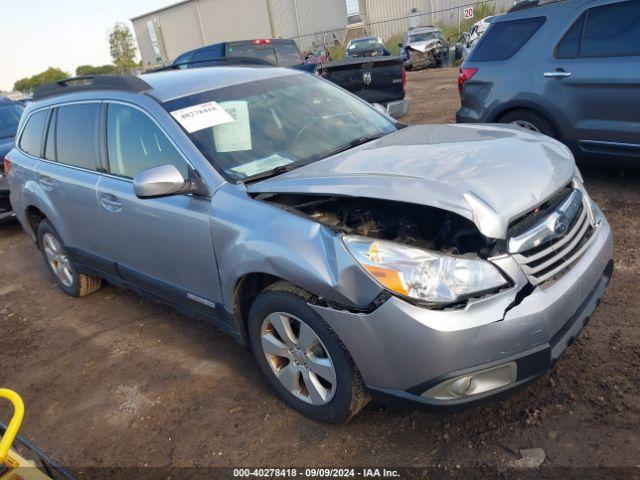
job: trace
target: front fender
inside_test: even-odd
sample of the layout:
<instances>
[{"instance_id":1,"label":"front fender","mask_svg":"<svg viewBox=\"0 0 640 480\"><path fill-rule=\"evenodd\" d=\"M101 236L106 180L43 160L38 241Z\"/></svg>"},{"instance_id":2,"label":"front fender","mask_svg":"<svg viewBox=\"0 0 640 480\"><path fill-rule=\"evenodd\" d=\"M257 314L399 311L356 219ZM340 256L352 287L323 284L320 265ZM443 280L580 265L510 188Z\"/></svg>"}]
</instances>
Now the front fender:
<instances>
[{"instance_id":1,"label":"front fender","mask_svg":"<svg viewBox=\"0 0 640 480\"><path fill-rule=\"evenodd\" d=\"M218 259L223 299L226 310L232 311L233 291L238 281L245 275L258 272L272 275L288 281L319 297L348 306L366 307L382 292L382 288L357 264L345 247L340 236L327 227L300 215L288 212L278 207L250 198L243 186L226 184L216 192L213 201L211 224L215 251Z\"/></svg>"}]
</instances>

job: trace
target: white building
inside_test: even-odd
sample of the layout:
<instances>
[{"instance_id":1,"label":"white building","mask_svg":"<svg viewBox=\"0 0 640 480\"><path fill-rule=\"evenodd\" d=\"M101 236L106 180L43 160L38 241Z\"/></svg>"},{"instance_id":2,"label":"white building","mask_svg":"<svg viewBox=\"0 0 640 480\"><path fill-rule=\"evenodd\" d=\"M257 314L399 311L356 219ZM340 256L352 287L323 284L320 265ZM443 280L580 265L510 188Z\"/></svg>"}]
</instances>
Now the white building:
<instances>
[{"instance_id":1,"label":"white building","mask_svg":"<svg viewBox=\"0 0 640 480\"><path fill-rule=\"evenodd\" d=\"M131 19L144 67L146 68L170 62L182 52L217 42L243 40L258 38L294 38L302 50L308 49L323 36L323 32L336 32L339 39L347 24L346 0L185 0L178 3L135 17Z\"/></svg>"}]
</instances>

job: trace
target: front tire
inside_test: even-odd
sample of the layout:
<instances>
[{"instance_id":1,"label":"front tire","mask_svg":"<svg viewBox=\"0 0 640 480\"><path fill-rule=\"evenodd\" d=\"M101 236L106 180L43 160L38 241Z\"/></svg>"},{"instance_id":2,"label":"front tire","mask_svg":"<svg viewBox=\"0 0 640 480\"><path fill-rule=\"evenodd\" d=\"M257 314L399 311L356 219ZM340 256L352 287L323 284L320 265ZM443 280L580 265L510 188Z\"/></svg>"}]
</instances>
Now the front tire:
<instances>
[{"instance_id":1,"label":"front tire","mask_svg":"<svg viewBox=\"0 0 640 480\"><path fill-rule=\"evenodd\" d=\"M101 277L93 276L78 273L64 246L63 241L48 220L42 220L39 224L37 230L38 245L43 255L47 267L54 277L59 287L67 294L74 297L81 297L94 292L100 288L101 284Z\"/></svg>"},{"instance_id":2,"label":"front tire","mask_svg":"<svg viewBox=\"0 0 640 480\"><path fill-rule=\"evenodd\" d=\"M258 295L250 310L248 328L252 350L261 369L274 389L289 406L313 420L331 423L338 423L347 421L359 412L368 402L368 395L355 365L336 335L324 321L308 304L310 297L308 293L286 282L277 282Z\"/></svg>"}]
</instances>

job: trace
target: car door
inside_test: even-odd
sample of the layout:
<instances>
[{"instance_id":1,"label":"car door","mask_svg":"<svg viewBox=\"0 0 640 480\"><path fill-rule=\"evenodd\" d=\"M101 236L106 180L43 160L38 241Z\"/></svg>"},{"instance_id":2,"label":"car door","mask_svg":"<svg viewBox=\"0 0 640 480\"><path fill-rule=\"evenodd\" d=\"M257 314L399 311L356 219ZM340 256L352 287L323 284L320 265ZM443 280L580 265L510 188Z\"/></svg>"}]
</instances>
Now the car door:
<instances>
[{"instance_id":1,"label":"car door","mask_svg":"<svg viewBox=\"0 0 640 480\"><path fill-rule=\"evenodd\" d=\"M552 51L542 63L542 68L537 81L545 98L552 99L558 110L565 116L570 127L564 135L575 142L581 150L588 153L640 155L640 118L637 114L640 109L640 78L638 74L640 62L640 2L631 0L604 3L581 12L576 12L576 18L557 45L551 45Z\"/></svg>"},{"instance_id":2,"label":"car door","mask_svg":"<svg viewBox=\"0 0 640 480\"><path fill-rule=\"evenodd\" d=\"M174 165L186 179L190 176L190 165L157 122L141 109L124 103L108 102L106 116L106 144L109 172L100 178L97 189L101 214L102 252L116 263L118 274L128 281L158 295L209 314L214 314L221 299L218 272L212 241L210 223L211 198L187 194L158 198L138 198L134 193L132 179L140 171L156 166L167 164Z\"/></svg>"},{"instance_id":3,"label":"car door","mask_svg":"<svg viewBox=\"0 0 640 480\"><path fill-rule=\"evenodd\" d=\"M42 192L43 201L54 227L62 238L69 253L76 257L86 252L95 252L97 245L94 227L100 219L96 196L96 187L98 180L99 155L98 140L100 102L85 102L74 104L66 104L52 110L41 160L36 167L37 180Z\"/></svg>"}]
</instances>

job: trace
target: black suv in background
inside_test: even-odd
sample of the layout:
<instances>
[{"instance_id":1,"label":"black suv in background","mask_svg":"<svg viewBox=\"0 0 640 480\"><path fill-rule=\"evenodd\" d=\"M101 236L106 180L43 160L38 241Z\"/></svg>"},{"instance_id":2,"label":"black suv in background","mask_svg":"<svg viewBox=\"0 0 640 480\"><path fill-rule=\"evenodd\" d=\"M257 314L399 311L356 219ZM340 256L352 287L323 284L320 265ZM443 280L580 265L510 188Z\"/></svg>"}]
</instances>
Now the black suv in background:
<instances>
[{"instance_id":1,"label":"black suv in background","mask_svg":"<svg viewBox=\"0 0 640 480\"><path fill-rule=\"evenodd\" d=\"M462 66L458 83L461 97L461 107L456 116L457 122L489 122L512 123L560 139L581 159L594 158L601 162L627 163L640 161L640 15L640 0L540 0L522 2L511 9L509 13L493 19L492 24Z\"/></svg>"},{"instance_id":2,"label":"black suv in background","mask_svg":"<svg viewBox=\"0 0 640 480\"><path fill-rule=\"evenodd\" d=\"M255 59L257 63L267 63L283 67L298 66L304 64L302 55L295 41L290 39L256 39L250 40L217 43L189 51L178 56L171 65L181 68L187 68L213 66L225 63L225 59L240 59L245 62L251 59ZM311 72L314 66L310 66Z\"/></svg>"},{"instance_id":3,"label":"black suv in background","mask_svg":"<svg viewBox=\"0 0 640 480\"><path fill-rule=\"evenodd\" d=\"M13 214L9 199L9 189L4 171L4 162L2 162L5 157L14 146L14 141L18 126L23 110L23 105L19 102L13 101L4 97L0 97L0 163L0 193L0 220L13 216Z\"/></svg>"}]
</instances>

